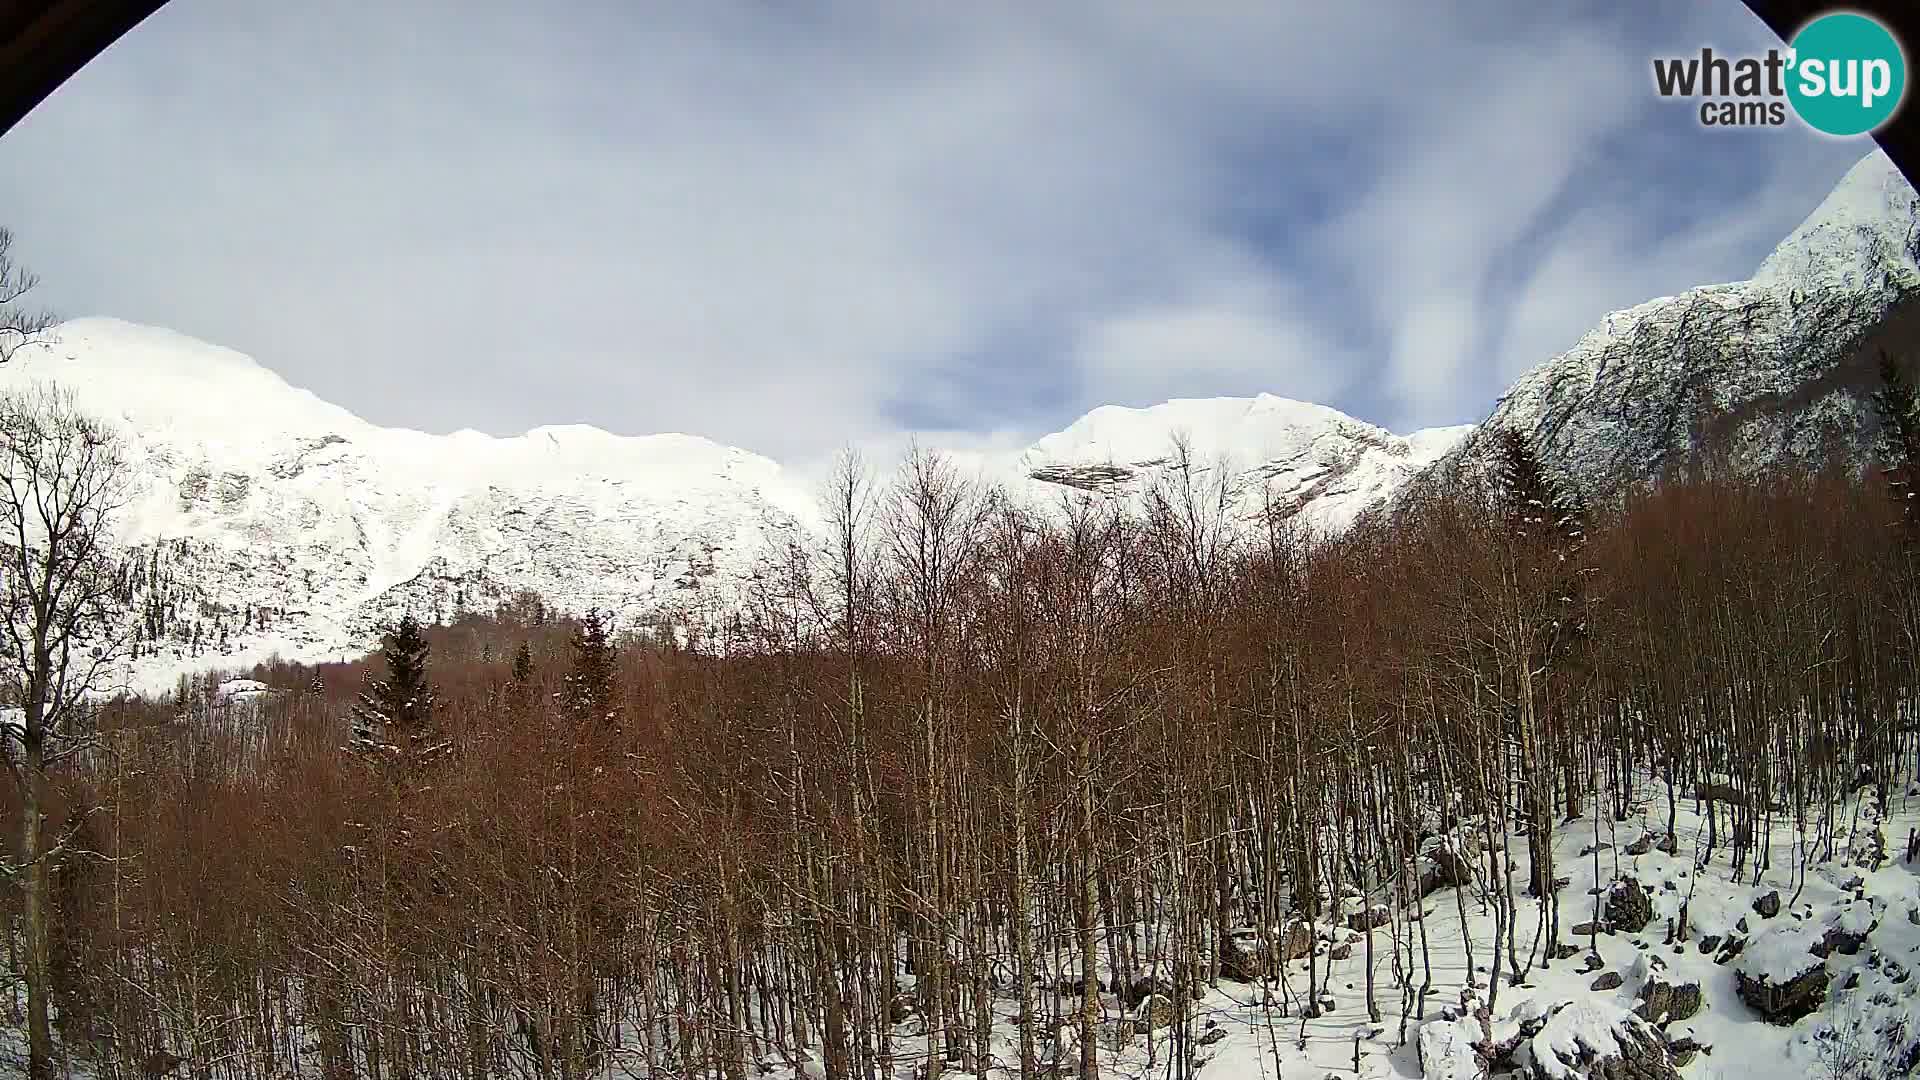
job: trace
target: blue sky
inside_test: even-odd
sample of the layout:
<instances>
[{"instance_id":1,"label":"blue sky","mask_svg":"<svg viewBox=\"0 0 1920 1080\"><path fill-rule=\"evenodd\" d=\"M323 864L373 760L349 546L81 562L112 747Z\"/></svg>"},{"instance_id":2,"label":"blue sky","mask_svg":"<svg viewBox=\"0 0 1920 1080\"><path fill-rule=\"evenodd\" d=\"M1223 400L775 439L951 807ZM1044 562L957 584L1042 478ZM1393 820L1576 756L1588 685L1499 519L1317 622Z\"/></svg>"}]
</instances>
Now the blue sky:
<instances>
[{"instance_id":1,"label":"blue sky","mask_svg":"<svg viewBox=\"0 0 1920 1080\"><path fill-rule=\"evenodd\" d=\"M805 463L851 440L884 449L915 430L943 446L1019 446L1101 404L1268 392L1327 403L1395 430L1478 420L1513 376L1565 347L1608 311L1704 282L1743 278L1871 146L1790 129L1707 131L1689 107L1653 96L1653 56L1758 51L1775 42L1738 0L1351 0L1299 14L1272 0L663 0L659 3L340 0L320 6L173 0L0 141L0 212L62 315L107 314L171 327L252 354L296 383L382 424L513 433L544 423L591 423L617 432L689 431Z\"/></svg>"}]
</instances>

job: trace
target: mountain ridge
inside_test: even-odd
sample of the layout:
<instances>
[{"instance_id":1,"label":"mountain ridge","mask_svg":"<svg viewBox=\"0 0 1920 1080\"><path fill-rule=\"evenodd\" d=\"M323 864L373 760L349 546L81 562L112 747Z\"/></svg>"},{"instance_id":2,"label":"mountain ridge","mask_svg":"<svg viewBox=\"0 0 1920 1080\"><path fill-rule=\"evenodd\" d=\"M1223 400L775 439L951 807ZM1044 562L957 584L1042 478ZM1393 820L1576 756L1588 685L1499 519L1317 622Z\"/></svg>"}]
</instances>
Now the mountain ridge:
<instances>
[{"instance_id":1,"label":"mountain ridge","mask_svg":"<svg viewBox=\"0 0 1920 1080\"><path fill-rule=\"evenodd\" d=\"M1878 440L1878 422L1869 400L1874 377L1872 354L1881 343L1906 347L1920 303L1920 197L1882 151L1865 156L1745 280L1705 285L1610 313L1566 350L1522 374L1498 399L1486 419L1407 491L1468 481L1484 473L1492 454L1492 432L1509 427L1529 433L1542 459L1596 495L1649 478L1708 444L1725 448L1736 464L1820 463L1837 450L1863 461Z\"/></svg>"},{"instance_id":2,"label":"mountain ridge","mask_svg":"<svg viewBox=\"0 0 1920 1080\"><path fill-rule=\"evenodd\" d=\"M611 609L630 622L661 617L695 622L719 614L765 571L764 556L821 528L818 502L799 477L765 456L686 433L621 436L582 424L543 425L513 437L464 430L445 435L375 425L297 386L246 355L169 330L104 317L69 321L0 369L0 387L48 380L69 388L82 408L116 424L127 445L134 496L120 517L120 544L131 555L148 555L135 586L155 628L129 678L141 689L164 689L178 671L196 666L349 656L375 643L380 624L405 610L436 619L492 607L524 592L536 592L562 610ZM1399 436L1324 406L1264 394L1253 398L1178 399L1143 409L1107 405L1019 452L978 459L978 476L1037 502L1063 486L1122 496L1139 493L1164 465L1172 433L1189 431L1201 461L1229 460L1319 528L1338 529L1423 467L1468 429L1438 429Z\"/></svg>"},{"instance_id":3,"label":"mountain ridge","mask_svg":"<svg viewBox=\"0 0 1920 1080\"><path fill-rule=\"evenodd\" d=\"M136 491L120 537L134 563L144 652L127 677L139 689L164 688L180 670L251 664L273 653L306 661L354 654L375 643L380 623L404 611L442 619L535 591L562 610L613 609L627 623L660 617L697 621L719 614L767 571L764 556L820 530L815 494L790 470L762 455L680 432L626 437L583 424L544 425L510 437L463 430L444 435L377 426L299 387L244 354L161 329L101 318L71 321L0 369L0 387L47 378L70 387L83 408L116 422L126 434ZM1878 150L1864 158L1745 281L1701 286L1608 314L1569 348L1519 377L1479 423L1396 434L1326 406L1275 396L1177 399L1142 408L1102 406L1018 451L977 459L980 476L1036 501L1068 488L1135 499L1167 468L1179 435L1202 465L1232 467L1243 511L1273 506L1321 532L1336 532L1431 485L1458 483L1487 466L1493 429L1517 426L1532 435L1545 460L1596 491L1654 474L1711 435L1753 461L1817 457L1838 442L1858 455L1876 436L1861 359L1875 334L1920 332L1920 198Z\"/></svg>"}]
</instances>

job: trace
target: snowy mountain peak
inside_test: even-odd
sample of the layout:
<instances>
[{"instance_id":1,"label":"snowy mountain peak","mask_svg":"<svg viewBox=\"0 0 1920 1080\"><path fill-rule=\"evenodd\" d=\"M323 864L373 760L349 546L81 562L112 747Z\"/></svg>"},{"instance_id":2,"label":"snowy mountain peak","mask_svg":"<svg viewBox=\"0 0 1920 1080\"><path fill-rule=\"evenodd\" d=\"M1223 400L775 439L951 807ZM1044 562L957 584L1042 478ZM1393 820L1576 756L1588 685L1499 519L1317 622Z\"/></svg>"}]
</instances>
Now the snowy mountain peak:
<instances>
[{"instance_id":1,"label":"snowy mountain peak","mask_svg":"<svg viewBox=\"0 0 1920 1080\"><path fill-rule=\"evenodd\" d=\"M1803 289L1870 286L1869 275L1913 271L1920 256L1920 231L1914 210L1915 190L1882 150L1876 149L1852 167L1820 205L1765 259L1752 278L1754 284Z\"/></svg>"},{"instance_id":2,"label":"snowy mountain peak","mask_svg":"<svg viewBox=\"0 0 1920 1080\"><path fill-rule=\"evenodd\" d=\"M1730 448L1739 463L1820 462L1838 448L1861 460L1877 439L1877 420L1868 399L1874 381L1873 350L1920 316L1920 197L1882 151L1875 150L1853 167L1813 213L1776 248L1748 281L1704 286L1609 314L1568 349L1521 376L1499 401L1481 430L1511 428L1531 434L1544 459L1596 494L1650 476L1708 443ZM1485 468L1490 440L1470 435L1433 475L1440 481Z\"/></svg>"},{"instance_id":3,"label":"snowy mountain peak","mask_svg":"<svg viewBox=\"0 0 1920 1080\"><path fill-rule=\"evenodd\" d=\"M376 639L378 625L404 611L444 620L464 610L486 611L526 589L567 611L599 606L628 619L664 614L691 618L727 606L755 575L761 555L815 524L815 503L777 464L759 455L682 433L627 438L588 425L555 425L504 438L469 430L447 435L379 427L300 389L242 354L168 331L105 318L61 324L46 342L21 350L0 371L0 387L52 380L72 391L81 408L121 425L131 470L132 498L119 522L132 569L142 654L130 681L149 688L165 686L181 668L251 662L273 653L310 660L361 651Z\"/></svg>"},{"instance_id":4,"label":"snowy mountain peak","mask_svg":"<svg viewBox=\"0 0 1920 1080\"><path fill-rule=\"evenodd\" d=\"M245 446L259 441L336 434L351 439L371 429L361 418L285 381L281 376L241 353L170 330L108 318L84 318L63 323L41 344L25 350L0 375L0 381L9 382L25 378L51 380L71 388L91 412L123 421L138 431L211 445Z\"/></svg>"},{"instance_id":5,"label":"snowy mountain peak","mask_svg":"<svg viewBox=\"0 0 1920 1080\"><path fill-rule=\"evenodd\" d=\"M1111 405L1092 410L1061 431L1039 440L1023 454L1023 463L1033 468L1079 464L1142 467L1166 460L1176 435L1188 438L1197 459L1223 460L1235 468L1252 467L1296 454L1330 435L1406 450L1444 440L1446 428L1402 438L1330 407L1263 393L1257 396L1173 400L1140 409Z\"/></svg>"},{"instance_id":6,"label":"snowy mountain peak","mask_svg":"<svg viewBox=\"0 0 1920 1080\"><path fill-rule=\"evenodd\" d=\"M1275 505L1312 527L1342 529L1364 510L1385 498L1471 433L1472 426L1428 429L1402 437L1329 407L1263 393L1250 398L1177 399L1145 408L1106 406L1093 410L1063 430L1039 440L1019 457L1019 472L1035 480L1087 489L1135 491L1170 461L1176 436L1186 438L1197 465L1223 465L1238 475L1247 513Z\"/></svg>"}]
</instances>

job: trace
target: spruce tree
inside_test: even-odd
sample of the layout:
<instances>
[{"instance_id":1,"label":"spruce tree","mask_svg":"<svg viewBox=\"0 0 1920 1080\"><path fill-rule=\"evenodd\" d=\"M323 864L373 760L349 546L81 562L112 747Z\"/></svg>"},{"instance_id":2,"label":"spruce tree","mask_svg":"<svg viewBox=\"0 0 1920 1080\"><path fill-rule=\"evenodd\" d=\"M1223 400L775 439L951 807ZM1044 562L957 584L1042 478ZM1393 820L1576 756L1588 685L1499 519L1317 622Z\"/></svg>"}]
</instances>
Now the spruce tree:
<instances>
[{"instance_id":1,"label":"spruce tree","mask_svg":"<svg viewBox=\"0 0 1920 1080\"><path fill-rule=\"evenodd\" d=\"M1513 429L1503 429L1496 434L1495 486L1502 513L1508 524L1520 537L1558 551L1578 546L1584 534L1587 509L1580 491L1551 474L1539 459L1528 437Z\"/></svg>"},{"instance_id":2,"label":"spruce tree","mask_svg":"<svg viewBox=\"0 0 1920 1080\"><path fill-rule=\"evenodd\" d=\"M1880 456L1903 523L1911 538L1920 537L1920 504L1913 486L1914 469L1920 462L1920 396L1903 366L1884 350L1879 355L1880 386L1871 397L1881 422Z\"/></svg>"},{"instance_id":3,"label":"spruce tree","mask_svg":"<svg viewBox=\"0 0 1920 1080\"><path fill-rule=\"evenodd\" d=\"M385 679L370 679L353 711L354 744L359 750L415 760L427 755L433 747L433 723L438 695L428 680L428 657L430 648L420 624L410 615L405 615L383 635L382 657L389 671Z\"/></svg>"},{"instance_id":4,"label":"spruce tree","mask_svg":"<svg viewBox=\"0 0 1920 1080\"><path fill-rule=\"evenodd\" d=\"M1502 520L1522 549L1530 554L1540 578L1544 599L1561 611L1551 619L1556 631L1577 629L1577 620L1570 623L1580 598L1582 572L1577 553L1584 547L1588 507L1579 489L1553 475L1540 461L1530 441L1518 431L1503 428L1496 436L1495 491Z\"/></svg>"},{"instance_id":5,"label":"spruce tree","mask_svg":"<svg viewBox=\"0 0 1920 1080\"><path fill-rule=\"evenodd\" d=\"M1525 665L1523 698L1515 703L1523 752L1527 755L1527 810L1535 837L1551 837L1553 781L1537 773L1557 757L1563 769L1573 768L1565 745L1553 745L1568 737L1560 713L1585 669L1585 565L1581 557L1588 509L1578 490L1552 474L1542 463L1528 438L1514 429L1503 429L1496 435L1495 492L1500 522L1509 532L1518 616L1525 632L1516 661ZM1543 898L1551 894L1553 874L1550 841L1532 845L1529 892ZM1570 797L1577 785L1567 784Z\"/></svg>"},{"instance_id":6,"label":"spruce tree","mask_svg":"<svg viewBox=\"0 0 1920 1080\"><path fill-rule=\"evenodd\" d=\"M515 652L512 662L506 697L509 709L517 717L523 717L530 711L535 674L535 667L530 645L523 640Z\"/></svg>"},{"instance_id":7,"label":"spruce tree","mask_svg":"<svg viewBox=\"0 0 1920 1080\"><path fill-rule=\"evenodd\" d=\"M1584 634L1584 579L1588 570L1582 557L1589 509L1580 491L1545 468L1527 437L1514 429L1502 429L1496 436L1495 487L1500 515L1520 551L1525 570L1535 580L1541 611L1538 665L1543 668L1565 657Z\"/></svg>"},{"instance_id":8,"label":"spruce tree","mask_svg":"<svg viewBox=\"0 0 1920 1080\"><path fill-rule=\"evenodd\" d=\"M1920 396L1904 365L1883 349L1878 358L1880 385L1871 398L1881 421L1880 458L1894 504L1900 543L1888 588L1911 647L1916 626L1920 626L1920 543L1920 493L1915 490L1916 469L1920 469ZM1898 738L1894 731L1875 731L1877 739ZM1881 775L1880 802L1886 804L1885 773Z\"/></svg>"},{"instance_id":9,"label":"spruce tree","mask_svg":"<svg viewBox=\"0 0 1920 1080\"><path fill-rule=\"evenodd\" d=\"M580 722L617 726L614 713L615 666L616 652L606 622L597 610L589 610L571 637L572 665L565 682L565 702L570 713Z\"/></svg>"}]
</instances>

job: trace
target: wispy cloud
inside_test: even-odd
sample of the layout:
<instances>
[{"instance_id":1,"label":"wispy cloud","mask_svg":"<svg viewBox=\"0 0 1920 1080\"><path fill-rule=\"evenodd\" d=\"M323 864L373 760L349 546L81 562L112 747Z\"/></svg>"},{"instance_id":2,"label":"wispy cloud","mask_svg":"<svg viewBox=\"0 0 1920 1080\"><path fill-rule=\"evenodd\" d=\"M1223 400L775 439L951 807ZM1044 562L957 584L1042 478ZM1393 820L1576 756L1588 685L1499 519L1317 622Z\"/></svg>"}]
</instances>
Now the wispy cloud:
<instances>
[{"instance_id":1,"label":"wispy cloud","mask_svg":"<svg viewBox=\"0 0 1920 1080\"><path fill-rule=\"evenodd\" d=\"M228 0L174 0L0 142L0 208L61 309L162 323L252 353L299 384L381 423L509 432L548 422L588 422L622 432L685 430L803 461L851 440L894 447L909 428L994 447L1057 428L1094 405L1265 391L1327 402L1397 428L1477 418L1514 373L1567 345L1607 310L1708 280L1743 276L1867 146L1790 131L1713 133L1650 93L1649 59L1658 52L1758 47L1770 39L1738 1L1560 5L1484 0L1446 7L1410 0L1315 6L1307 12L1246 0L1174 7L1152 0L759 3L567 4L564 15L501 2L345 3L305 9Z\"/></svg>"}]
</instances>

